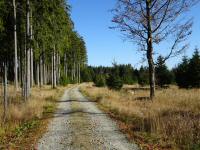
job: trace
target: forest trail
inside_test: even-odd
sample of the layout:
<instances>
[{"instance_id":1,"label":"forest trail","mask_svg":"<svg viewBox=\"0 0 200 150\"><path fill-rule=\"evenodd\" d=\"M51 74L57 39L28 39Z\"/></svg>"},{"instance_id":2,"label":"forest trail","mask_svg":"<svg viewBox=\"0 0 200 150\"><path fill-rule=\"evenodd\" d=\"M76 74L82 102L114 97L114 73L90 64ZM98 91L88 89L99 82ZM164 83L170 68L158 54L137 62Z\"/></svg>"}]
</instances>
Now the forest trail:
<instances>
[{"instance_id":1,"label":"forest trail","mask_svg":"<svg viewBox=\"0 0 200 150\"><path fill-rule=\"evenodd\" d=\"M55 114L53 119L50 123L47 131L39 141L36 149L43 150L101 150L105 149L108 150L135 150L139 148L136 145L128 142L125 136L119 130L115 122L112 121L106 114L101 111L96 107L95 102L91 102L86 99L79 91L78 87L77 87L66 90L59 103L57 112Z\"/></svg>"}]
</instances>

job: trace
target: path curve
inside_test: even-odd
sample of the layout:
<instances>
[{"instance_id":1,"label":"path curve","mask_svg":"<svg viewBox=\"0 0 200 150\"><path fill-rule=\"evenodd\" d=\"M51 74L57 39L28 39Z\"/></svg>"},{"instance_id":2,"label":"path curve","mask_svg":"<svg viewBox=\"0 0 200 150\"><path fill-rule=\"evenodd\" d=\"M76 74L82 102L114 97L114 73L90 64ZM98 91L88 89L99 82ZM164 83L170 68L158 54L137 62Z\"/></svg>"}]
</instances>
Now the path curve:
<instances>
[{"instance_id":1,"label":"path curve","mask_svg":"<svg viewBox=\"0 0 200 150\"><path fill-rule=\"evenodd\" d=\"M54 116L53 120L50 123L47 131L39 141L37 147L38 150L136 150L139 148L133 143L129 143L125 136L119 130L115 122L111 120L108 116L97 108L94 102L88 101L79 91L78 87L66 90L63 96L59 102L58 109Z\"/></svg>"}]
</instances>

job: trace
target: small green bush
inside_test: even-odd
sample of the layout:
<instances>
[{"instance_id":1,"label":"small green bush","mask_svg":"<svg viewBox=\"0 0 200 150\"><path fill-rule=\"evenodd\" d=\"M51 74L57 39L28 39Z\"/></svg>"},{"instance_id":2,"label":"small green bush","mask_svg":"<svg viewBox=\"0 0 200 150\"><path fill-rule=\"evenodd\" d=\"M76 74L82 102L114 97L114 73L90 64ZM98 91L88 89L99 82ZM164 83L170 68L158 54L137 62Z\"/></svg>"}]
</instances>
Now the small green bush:
<instances>
[{"instance_id":1,"label":"small green bush","mask_svg":"<svg viewBox=\"0 0 200 150\"><path fill-rule=\"evenodd\" d=\"M106 82L107 86L111 89L117 90L121 90L121 89L123 86L123 81L119 78L121 77L117 76L111 75L107 80Z\"/></svg>"},{"instance_id":2,"label":"small green bush","mask_svg":"<svg viewBox=\"0 0 200 150\"><path fill-rule=\"evenodd\" d=\"M69 84L70 82L66 76L61 76L60 79L60 85L61 85L65 86Z\"/></svg>"},{"instance_id":3,"label":"small green bush","mask_svg":"<svg viewBox=\"0 0 200 150\"><path fill-rule=\"evenodd\" d=\"M106 86L106 80L104 76L102 75L96 75L94 81L94 82L97 87L102 87Z\"/></svg>"}]
</instances>

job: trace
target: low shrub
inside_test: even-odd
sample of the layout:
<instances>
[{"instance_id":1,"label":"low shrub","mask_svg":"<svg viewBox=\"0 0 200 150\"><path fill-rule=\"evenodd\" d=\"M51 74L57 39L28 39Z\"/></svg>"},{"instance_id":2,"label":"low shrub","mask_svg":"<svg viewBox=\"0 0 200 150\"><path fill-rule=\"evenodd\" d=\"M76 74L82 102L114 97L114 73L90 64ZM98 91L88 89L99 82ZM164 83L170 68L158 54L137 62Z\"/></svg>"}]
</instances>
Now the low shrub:
<instances>
[{"instance_id":1,"label":"low shrub","mask_svg":"<svg viewBox=\"0 0 200 150\"><path fill-rule=\"evenodd\" d=\"M106 85L106 80L104 76L102 75L96 75L94 81L95 85L98 87L105 87Z\"/></svg>"},{"instance_id":2,"label":"low shrub","mask_svg":"<svg viewBox=\"0 0 200 150\"><path fill-rule=\"evenodd\" d=\"M60 85L61 85L65 86L69 84L70 82L66 76L61 76L60 79Z\"/></svg>"}]
</instances>

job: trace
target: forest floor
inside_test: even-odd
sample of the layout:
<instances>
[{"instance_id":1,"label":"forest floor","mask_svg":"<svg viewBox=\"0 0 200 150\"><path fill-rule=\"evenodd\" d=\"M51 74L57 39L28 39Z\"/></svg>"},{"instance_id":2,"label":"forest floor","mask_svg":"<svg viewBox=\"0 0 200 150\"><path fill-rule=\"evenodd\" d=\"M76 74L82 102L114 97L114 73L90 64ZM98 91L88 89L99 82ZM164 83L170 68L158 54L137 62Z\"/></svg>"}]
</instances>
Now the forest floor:
<instances>
[{"instance_id":1,"label":"forest floor","mask_svg":"<svg viewBox=\"0 0 200 150\"><path fill-rule=\"evenodd\" d=\"M129 143L124 134L120 132L115 122L109 118L107 114L99 110L96 105L95 102L89 101L80 93L78 87L66 90L63 96L59 102L58 100L58 109L54 115L53 119L50 123L47 131L39 141L36 149L43 150L69 149L74 150L91 150L95 149L99 150L106 149L131 150L135 150L139 148L133 143Z\"/></svg>"}]
</instances>

